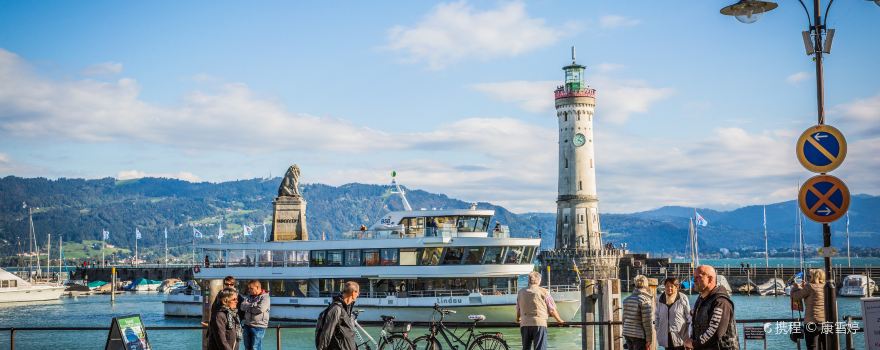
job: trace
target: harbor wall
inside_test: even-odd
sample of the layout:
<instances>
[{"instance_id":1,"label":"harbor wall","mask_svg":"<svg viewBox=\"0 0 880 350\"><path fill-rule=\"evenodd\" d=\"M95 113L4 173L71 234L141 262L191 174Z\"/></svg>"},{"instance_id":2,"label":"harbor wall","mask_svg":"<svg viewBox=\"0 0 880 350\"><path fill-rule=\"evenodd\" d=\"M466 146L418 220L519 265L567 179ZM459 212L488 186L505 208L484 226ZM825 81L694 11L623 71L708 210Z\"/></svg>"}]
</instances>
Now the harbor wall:
<instances>
[{"instance_id":1,"label":"harbor wall","mask_svg":"<svg viewBox=\"0 0 880 350\"><path fill-rule=\"evenodd\" d=\"M123 281L144 278L152 280L162 280L170 278L178 278L184 280L190 280L194 278L191 266L148 266L144 267L132 266L120 266L116 267L117 275L117 279ZM109 281L111 278L111 267L77 267L71 279L94 281Z\"/></svg>"}]
</instances>

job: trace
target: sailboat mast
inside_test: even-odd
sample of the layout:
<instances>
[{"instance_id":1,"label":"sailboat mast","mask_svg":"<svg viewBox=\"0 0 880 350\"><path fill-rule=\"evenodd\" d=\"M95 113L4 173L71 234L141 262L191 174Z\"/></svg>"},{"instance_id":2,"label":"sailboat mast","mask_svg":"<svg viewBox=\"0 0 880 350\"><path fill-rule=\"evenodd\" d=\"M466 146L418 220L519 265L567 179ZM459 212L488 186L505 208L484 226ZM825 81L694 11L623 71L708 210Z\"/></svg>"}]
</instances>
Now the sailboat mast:
<instances>
[{"instance_id":1,"label":"sailboat mast","mask_svg":"<svg viewBox=\"0 0 880 350\"><path fill-rule=\"evenodd\" d=\"M26 203L23 203L23 206L28 209L29 226L28 235L29 250L28 251L28 280L32 281L33 272L32 270L33 266L34 248L33 240L32 239L34 230L33 225L32 215L32 211L30 207L28 207Z\"/></svg>"},{"instance_id":2,"label":"sailboat mast","mask_svg":"<svg viewBox=\"0 0 880 350\"><path fill-rule=\"evenodd\" d=\"M59 282L63 282L61 280L62 271L63 259L63 236L59 236L59 251L58 278Z\"/></svg>"},{"instance_id":3,"label":"sailboat mast","mask_svg":"<svg viewBox=\"0 0 880 350\"><path fill-rule=\"evenodd\" d=\"M47 234L47 259L46 263L47 269L47 280L50 275L51 257L51 234Z\"/></svg>"}]
</instances>

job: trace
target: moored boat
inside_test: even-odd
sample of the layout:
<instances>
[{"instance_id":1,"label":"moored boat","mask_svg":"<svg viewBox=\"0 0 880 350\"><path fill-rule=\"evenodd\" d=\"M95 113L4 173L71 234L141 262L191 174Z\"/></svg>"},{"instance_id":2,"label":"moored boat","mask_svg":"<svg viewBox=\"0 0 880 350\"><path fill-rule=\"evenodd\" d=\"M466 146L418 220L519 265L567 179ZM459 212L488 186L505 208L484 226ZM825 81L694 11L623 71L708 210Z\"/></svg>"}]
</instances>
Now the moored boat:
<instances>
[{"instance_id":1,"label":"moored boat","mask_svg":"<svg viewBox=\"0 0 880 350\"><path fill-rule=\"evenodd\" d=\"M0 268L0 303L15 302L25 302L54 300L59 299L64 292L65 287L61 285L44 283L30 283L7 271Z\"/></svg>"}]
</instances>

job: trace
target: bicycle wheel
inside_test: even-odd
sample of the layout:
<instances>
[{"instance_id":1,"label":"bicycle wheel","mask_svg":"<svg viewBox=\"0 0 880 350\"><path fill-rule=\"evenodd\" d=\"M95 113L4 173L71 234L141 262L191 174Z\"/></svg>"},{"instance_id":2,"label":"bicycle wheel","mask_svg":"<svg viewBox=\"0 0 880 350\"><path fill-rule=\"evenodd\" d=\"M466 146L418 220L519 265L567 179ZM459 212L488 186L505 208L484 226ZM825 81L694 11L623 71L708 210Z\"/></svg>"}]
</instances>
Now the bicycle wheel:
<instances>
[{"instance_id":1,"label":"bicycle wheel","mask_svg":"<svg viewBox=\"0 0 880 350\"><path fill-rule=\"evenodd\" d=\"M501 338L497 336L489 334L479 336L468 346L468 350L509 350L507 343Z\"/></svg>"},{"instance_id":2,"label":"bicycle wheel","mask_svg":"<svg viewBox=\"0 0 880 350\"><path fill-rule=\"evenodd\" d=\"M411 341L399 334L395 334L381 341L378 350L414 350L416 349L414 345Z\"/></svg>"},{"instance_id":3,"label":"bicycle wheel","mask_svg":"<svg viewBox=\"0 0 880 350\"><path fill-rule=\"evenodd\" d=\"M436 338L430 338L426 335L427 336L421 336L413 340L414 348L417 350L442 350L441 346L439 342Z\"/></svg>"}]
</instances>

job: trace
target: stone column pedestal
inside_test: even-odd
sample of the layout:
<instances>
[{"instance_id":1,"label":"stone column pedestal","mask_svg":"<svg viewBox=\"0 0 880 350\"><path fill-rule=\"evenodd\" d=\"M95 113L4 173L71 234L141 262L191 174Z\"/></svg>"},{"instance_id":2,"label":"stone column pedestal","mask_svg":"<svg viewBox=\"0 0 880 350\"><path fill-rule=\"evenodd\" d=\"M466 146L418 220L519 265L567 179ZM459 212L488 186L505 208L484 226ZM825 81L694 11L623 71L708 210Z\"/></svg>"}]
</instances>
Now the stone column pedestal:
<instances>
[{"instance_id":1,"label":"stone column pedestal","mask_svg":"<svg viewBox=\"0 0 880 350\"><path fill-rule=\"evenodd\" d=\"M273 227L270 241L308 240L308 236L305 213L306 211L306 201L300 196L278 196L274 202Z\"/></svg>"}]
</instances>

